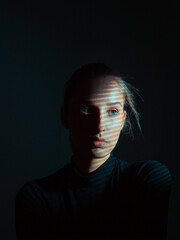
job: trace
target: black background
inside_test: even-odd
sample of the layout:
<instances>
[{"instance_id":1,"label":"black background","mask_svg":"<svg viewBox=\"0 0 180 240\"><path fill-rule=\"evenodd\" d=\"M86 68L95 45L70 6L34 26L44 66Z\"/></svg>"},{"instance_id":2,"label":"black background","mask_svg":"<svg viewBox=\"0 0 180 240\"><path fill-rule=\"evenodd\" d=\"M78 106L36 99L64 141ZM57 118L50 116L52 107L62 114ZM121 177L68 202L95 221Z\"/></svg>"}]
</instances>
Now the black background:
<instances>
[{"instance_id":1,"label":"black background","mask_svg":"<svg viewBox=\"0 0 180 240\"><path fill-rule=\"evenodd\" d=\"M123 159L131 162L144 159L155 159L165 164L169 169L172 175L174 184L170 202L168 235L170 239L180 239L180 196L179 192L180 186L180 165L178 155L178 100L179 96L178 91L178 52L179 42L177 37L178 31L178 1L170 1L162 4L145 1L139 4L135 0L133 4L126 1L70 1L1 1L0 16L0 118L0 181L1 185L0 210L0 239L15 240L14 207L15 195L20 187L29 180L51 174L69 162L71 155L70 146L68 140L68 131L61 126L59 115L59 109L63 102L64 84L75 70L86 63L103 62L123 74L129 74L131 83L139 89L144 102L138 100L144 138L137 134L133 141L125 136L120 139L113 153Z\"/></svg>"}]
</instances>

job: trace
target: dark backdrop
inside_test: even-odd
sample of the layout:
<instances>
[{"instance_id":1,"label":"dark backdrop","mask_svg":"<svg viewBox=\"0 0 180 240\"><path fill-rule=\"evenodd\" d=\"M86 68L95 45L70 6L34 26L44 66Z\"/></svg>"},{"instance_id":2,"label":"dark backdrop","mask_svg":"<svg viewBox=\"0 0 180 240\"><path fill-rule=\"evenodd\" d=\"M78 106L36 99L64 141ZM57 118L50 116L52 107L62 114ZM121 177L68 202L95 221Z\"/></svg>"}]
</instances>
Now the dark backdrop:
<instances>
[{"instance_id":1,"label":"dark backdrop","mask_svg":"<svg viewBox=\"0 0 180 240\"><path fill-rule=\"evenodd\" d=\"M61 126L59 116L59 110L63 101L64 87L65 82L77 68L86 63L103 62L124 74L129 74L130 82L140 89L144 102L138 100L144 137L137 135L134 142L125 136L121 138L114 152L118 156L124 160L131 161L146 159L154 159L164 163L169 169L173 177L174 185L170 205L168 234L170 239L180 239L180 196L179 192L180 186L180 166L178 156L178 136L177 132L178 126L178 65L177 52L179 44L177 37L178 29L178 1L172 1L158 5L146 0L143 4L123 2L114 0L108 1L41 1L7 1L1 1L0 14L0 62L0 134L1 138L0 145L0 182L1 186L0 209L0 239L15 240L14 203L16 192L26 181L45 176L54 172L70 161L71 153L68 138L68 131Z\"/></svg>"}]
</instances>

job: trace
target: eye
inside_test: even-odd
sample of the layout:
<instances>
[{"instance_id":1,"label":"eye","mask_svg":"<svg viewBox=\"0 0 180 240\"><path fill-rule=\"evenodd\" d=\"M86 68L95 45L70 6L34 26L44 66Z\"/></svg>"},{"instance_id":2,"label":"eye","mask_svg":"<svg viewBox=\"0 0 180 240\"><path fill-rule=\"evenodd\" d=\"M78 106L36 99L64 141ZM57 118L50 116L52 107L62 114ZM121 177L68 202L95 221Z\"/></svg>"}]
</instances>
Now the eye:
<instances>
[{"instance_id":1,"label":"eye","mask_svg":"<svg viewBox=\"0 0 180 240\"><path fill-rule=\"evenodd\" d=\"M108 111L110 115L117 115L119 111L116 109L112 109Z\"/></svg>"},{"instance_id":2,"label":"eye","mask_svg":"<svg viewBox=\"0 0 180 240\"><path fill-rule=\"evenodd\" d=\"M84 114L85 115L87 115L91 113L92 112L90 108L86 106L87 107L82 107L80 108L80 112Z\"/></svg>"},{"instance_id":3,"label":"eye","mask_svg":"<svg viewBox=\"0 0 180 240\"><path fill-rule=\"evenodd\" d=\"M84 106L80 108L80 112L84 115L89 115L93 113L93 109L92 108L87 106ZM110 116L114 116L118 114L119 111L116 109L112 109L108 110L108 112Z\"/></svg>"}]
</instances>

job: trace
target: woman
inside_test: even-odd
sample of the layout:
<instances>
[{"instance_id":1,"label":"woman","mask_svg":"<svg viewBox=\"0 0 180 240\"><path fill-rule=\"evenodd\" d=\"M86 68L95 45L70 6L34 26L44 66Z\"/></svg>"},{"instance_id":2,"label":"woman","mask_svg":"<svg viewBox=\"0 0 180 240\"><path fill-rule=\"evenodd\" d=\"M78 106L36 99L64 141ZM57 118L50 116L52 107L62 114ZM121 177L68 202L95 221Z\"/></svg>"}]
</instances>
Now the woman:
<instances>
[{"instance_id":1,"label":"woman","mask_svg":"<svg viewBox=\"0 0 180 240\"><path fill-rule=\"evenodd\" d=\"M127 131L131 132L131 117L133 114L140 130L139 118L135 106L133 92L134 88L108 67L102 63L86 65L77 70L67 82L64 103L61 109L61 121L64 127L69 130L69 134L72 152L71 162L54 174L45 178L39 179L26 183L20 190L17 195L16 202L16 222L17 240L34 239L124 239L166 239L168 209L168 205L171 188L171 176L167 168L162 164L156 161L142 161L132 164L126 162L119 159L112 154L121 133Z\"/></svg>"}]
</instances>

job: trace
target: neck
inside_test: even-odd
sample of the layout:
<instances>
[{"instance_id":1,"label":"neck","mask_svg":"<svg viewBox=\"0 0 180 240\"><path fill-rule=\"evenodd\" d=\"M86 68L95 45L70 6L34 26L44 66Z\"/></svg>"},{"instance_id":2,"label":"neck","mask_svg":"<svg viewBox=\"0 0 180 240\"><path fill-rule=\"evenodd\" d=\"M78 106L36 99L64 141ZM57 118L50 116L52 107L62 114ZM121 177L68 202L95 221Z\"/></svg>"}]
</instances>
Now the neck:
<instances>
[{"instance_id":1,"label":"neck","mask_svg":"<svg viewBox=\"0 0 180 240\"><path fill-rule=\"evenodd\" d=\"M107 155L107 156L100 158L93 158L87 159L87 157L78 156L74 155L73 156L72 160L75 165L75 166L79 173L86 176L91 175L93 175L106 161L110 156L110 154Z\"/></svg>"}]
</instances>

